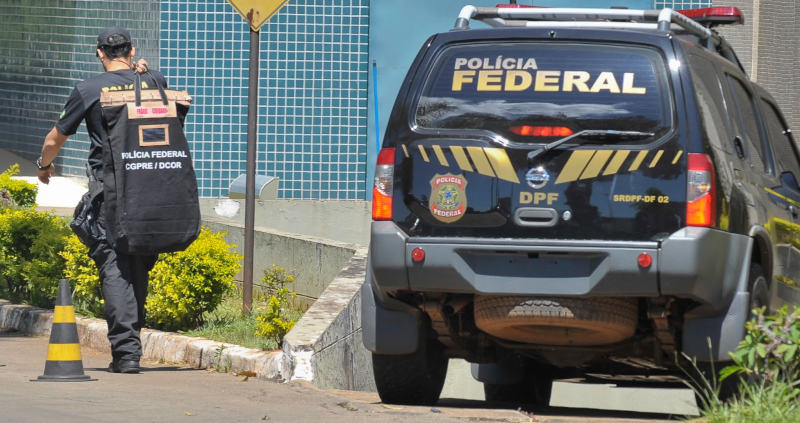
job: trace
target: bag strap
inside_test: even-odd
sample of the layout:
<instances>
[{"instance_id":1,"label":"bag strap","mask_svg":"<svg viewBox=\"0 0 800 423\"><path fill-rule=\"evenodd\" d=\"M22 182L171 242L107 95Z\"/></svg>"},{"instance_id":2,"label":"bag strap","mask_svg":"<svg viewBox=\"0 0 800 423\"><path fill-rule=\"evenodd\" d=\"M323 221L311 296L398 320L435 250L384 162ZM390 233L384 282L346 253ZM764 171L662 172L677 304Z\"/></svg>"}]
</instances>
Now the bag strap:
<instances>
[{"instance_id":1,"label":"bag strap","mask_svg":"<svg viewBox=\"0 0 800 423\"><path fill-rule=\"evenodd\" d=\"M137 107L141 106L141 78L139 73L135 72L136 77L136 81L134 85L135 95L135 103ZM146 72L151 78L155 84L161 95L162 101L165 106L169 103L167 95L164 89L160 85L155 77Z\"/></svg>"}]
</instances>

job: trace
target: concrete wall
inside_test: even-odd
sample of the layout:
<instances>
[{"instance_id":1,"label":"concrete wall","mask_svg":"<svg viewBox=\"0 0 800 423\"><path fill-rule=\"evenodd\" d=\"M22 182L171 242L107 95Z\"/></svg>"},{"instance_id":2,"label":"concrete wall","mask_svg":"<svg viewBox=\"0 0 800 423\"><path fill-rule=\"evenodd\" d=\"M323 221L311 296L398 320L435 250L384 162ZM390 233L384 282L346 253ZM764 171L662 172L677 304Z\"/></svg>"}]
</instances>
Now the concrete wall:
<instances>
[{"instance_id":1,"label":"concrete wall","mask_svg":"<svg viewBox=\"0 0 800 423\"><path fill-rule=\"evenodd\" d=\"M366 261L366 251L361 250L353 256L320 298L305 313L284 339L282 375L288 380L307 380L324 389L342 389L368 391L375 391L370 354L363 345L361 334L360 309L360 288L364 281Z\"/></svg>"},{"instance_id":2,"label":"concrete wall","mask_svg":"<svg viewBox=\"0 0 800 423\"><path fill-rule=\"evenodd\" d=\"M299 234L339 242L364 246L369 243L369 231L371 219L371 203L364 201L286 200L257 200L255 208L255 225L261 227L288 233ZM217 198L202 198L201 203L201 214L206 216L224 221L235 222L243 224L245 211L245 200L231 200L237 202L239 206L238 213L230 219L225 219L219 216L215 210L221 200Z\"/></svg>"},{"instance_id":3,"label":"concrete wall","mask_svg":"<svg viewBox=\"0 0 800 423\"><path fill-rule=\"evenodd\" d=\"M714 6L735 6L741 10L745 18L745 25L721 26L719 31L733 46L750 77L764 87L774 96L791 127L796 129L800 127L800 65L797 58L800 53L800 34L797 29L800 24L800 0L724 0L712 2Z\"/></svg>"},{"instance_id":4,"label":"concrete wall","mask_svg":"<svg viewBox=\"0 0 800 423\"><path fill-rule=\"evenodd\" d=\"M354 245L305 236L285 233L262 227L256 227L254 238L254 258L253 273L255 286L263 285L260 281L265 269L271 269L273 264L285 268L286 272L295 276L296 281L293 288L297 293L299 302L309 305L320 296L328 285L348 262L358 248ZM203 217L203 224L215 232L222 231L227 232L226 241L237 245L237 251L243 255L244 239L244 225L238 222L210 217ZM239 282L243 279L241 272L236 278Z\"/></svg>"}]
</instances>

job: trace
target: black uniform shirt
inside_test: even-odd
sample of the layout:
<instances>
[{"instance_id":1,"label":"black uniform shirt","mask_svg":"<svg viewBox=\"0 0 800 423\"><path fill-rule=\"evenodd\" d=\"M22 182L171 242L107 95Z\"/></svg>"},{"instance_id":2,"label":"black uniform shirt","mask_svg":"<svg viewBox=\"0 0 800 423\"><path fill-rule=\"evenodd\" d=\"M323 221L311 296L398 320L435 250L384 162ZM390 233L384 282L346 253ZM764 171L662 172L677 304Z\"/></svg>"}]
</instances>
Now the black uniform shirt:
<instances>
[{"instance_id":1,"label":"black uniform shirt","mask_svg":"<svg viewBox=\"0 0 800 423\"><path fill-rule=\"evenodd\" d=\"M136 76L133 71L125 69L115 71L105 72L85 80L75 87L66 104L56 125L57 130L62 134L67 136L75 134L81 122L85 119L88 132L91 142L88 160L91 167L96 170L102 169L102 150L108 136L103 121L99 99L102 91L117 90L133 90ZM162 74L156 71L151 71L141 76L142 88L155 88L155 82L164 89L168 86Z\"/></svg>"}]
</instances>

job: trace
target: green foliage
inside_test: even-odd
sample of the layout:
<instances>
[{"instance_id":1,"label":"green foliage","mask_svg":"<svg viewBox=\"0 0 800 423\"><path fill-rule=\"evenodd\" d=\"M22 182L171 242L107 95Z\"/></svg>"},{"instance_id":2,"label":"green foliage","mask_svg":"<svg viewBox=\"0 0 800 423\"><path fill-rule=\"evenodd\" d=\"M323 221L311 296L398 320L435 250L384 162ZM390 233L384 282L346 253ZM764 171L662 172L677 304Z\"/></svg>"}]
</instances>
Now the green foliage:
<instances>
[{"instance_id":1,"label":"green foliage","mask_svg":"<svg viewBox=\"0 0 800 423\"><path fill-rule=\"evenodd\" d=\"M739 395L726 402L717 401L706 407L702 407L701 413L703 417L702 421L709 423L748 423L752 422L767 423L797 423L800 419L800 380L790 381L780 380L768 385L759 383L745 384L740 385Z\"/></svg>"},{"instance_id":2,"label":"green foliage","mask_svg":"<svg viewBox=\"0 0 800 423\"><path fill-rule=\"evenodd\" d=\"M228 347L224 344L220 344L215 350L214 360L211 366L215 371L225 373L229 372L232 365L230 355L224 354L224 350Z\"/></svg>"},{"instance_id":3,"label":"green foliage","mask_svg":"<svg viewBox=\"0 0 800 423\"><path fill-rule=\"evenodd\" d=\"M12 179L13 176L19 173L19 164L14 164L1 174L0 172L0 189L5 189L18 207L29 208L34 206L38 189L38 186L21 180Z\"/></svg>"},{"instance_id":4,"label":"green foliage","mask_svg":"<svg viewBox=\"0 0 800 423\"><path fill-rule=\"evenodd\" d=\"M719 381L713 373L711 379L701 376L701 380L691 384L699 399L703 420L709 423L724 422L760 422L793 423L800 422L800 354L798 347L800 343L800 308L795 306L790 314L788 307L781 308L774 315L764 316L765 308L754 310L755 318L747 323L745 338L730 355L734 364L721 370ZM738 394L725 401L719 399L720 381L735 375L739 376Z\"/></svg>"},{"instance_id":5,"label":"green foliage","mask_svg":"<svg viewBox=\"0 0 800 423\"><path fill-rule=\"evenodd\" d=\"M232 250L235 246L227 243L223 238L226 233L213 233L207 228L203 228L197 240L184 251L160 255L158 260L150 274L150 291L146 305L148 326L166 330L173 330L194 328L203 323L203 311L215 309L226 293L236 286L233 279L240 268L241 256Z\"/></svg>"},{"instance_id":6,"label":"green foliage","mask_svg":"<svg viewBox=\"0 0 800 423\"><path fill-rule=\"evenodd\" d=\"M256 336L257 321L255 316L259 311L257 301L253 313L242 314L243 305L242 288L238 286L227 294L220 304L215 309L205 311L203 315L203 325L197 328L180 332L189 336L206 338L221 342L244 346L250 348L266 350L276 348L275 345L270 345L264 338Z\"/></svg>"},{"instance_id":7,"label":"green foliage","mask_svg":"<svg viewBox=\"0 0 800 423\"><path fill-rule=\"evenodd\" d=\"M296 321L289 317L290 312L289 307L290 303L289 299L296 296L295 292L289 289L288 285L295 282L294 276L286 274L285 269L273 265L272 269L264 271L264 276L261 280L267 285L267 292L261 297L261 301L266 301L266 310L257 316L258 324L256 335L261 336L273 341L279 345L282 343L283 338L294 325Z\"/></svg>"},{"instance_id":8,"label":"green foliage","mask_svg":"<svg viewBox=\"0 0 800 423\"><path fill-rule=\"evenodd\" d=\"M746 324L747 332L744 339L731 354L734 364L722 370L721 375L723 379L735 374L745 374L749 379L765 383L771 383L780 379L794 380L800 373L800 307L795 306L791 314L785 305L773 315L765 316L763 307L754 311L756 317Z\"/></svg>"},{"instance_id":9,"label":"green foliage","mask_svg":"<svg viewBox=\"0 0 800 423\"><path fill-rule=\"evenodd\" d=\"M95 317L102 317L104 312L104 305L98 271L94 262L88 255L89 249L73 234L66 238L66 246L59 254L65 261L64 277L71 281L73 292L73 301L76 312Z\"/></svg>"},{"instance_id":10,"label":"green foliage","mask_svg":"<svg viewBox=\"0 0 800 423\"><path fill-rule=\"evenodd\" d=\"M0 209L0 295L14 302L22 302L41 307L52 307L58 288L58 280L63 276L64 260L58 254L65 246L65 237L70 231L65 221L47 212L38 212L31 209Z\"/></svg>"}]
</instances>

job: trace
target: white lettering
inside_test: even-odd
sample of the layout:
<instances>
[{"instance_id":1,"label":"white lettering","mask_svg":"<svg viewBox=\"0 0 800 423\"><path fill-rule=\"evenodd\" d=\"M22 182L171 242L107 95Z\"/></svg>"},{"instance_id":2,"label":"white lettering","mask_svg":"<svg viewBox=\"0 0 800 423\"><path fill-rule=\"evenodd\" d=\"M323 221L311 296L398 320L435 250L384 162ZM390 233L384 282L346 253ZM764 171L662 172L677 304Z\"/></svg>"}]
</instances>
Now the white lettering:
<instances>
[{"instance_id":1,"label":"white lettering","mask_svg":"<svg viewBox=\"0 0 800 423\"><path fill-rule=\"evenodd\" d=\"M149 152L145 151L133 151L131 152L122 152L121 155L123 160L138 159L150 158L150 156Z\"/></svg>"},{"instance_id":2,"label":"white lettering","mask_svg":"<svg viewBox=\"0 0 800 423\"><path fill-rule=\"evenodd\" d=\"M181 162L158 162L158 169L180 169L181 167Z\"/></svg>"},{"instance_id":3,"label":"white lettering","mask_svg":"<svg viewBox=\"0 0 800 423\"><path fill-rule=\"evenodd\" d=\"M538 67L535 59L533 58L528 58L523 67L522 66L523 71L525 69L538 69Z\"/></svg>"},{"instance_id":4,"label":"white lettering","mask_svg":"<svg viewBox=\"0 0 800 423\"><path fill-rule=\"evenodd\" d=\"M132 163L126 163L125 165L125 169L128 170L152 169L154 168L152 162L136 162Z\"/></svg>"},{"instance_id":5,"label":"white lettering","mask_svg":"<svg viewBox=\"0 0 800 423\"><path fill-rule=\"evenodd\" d=\"M483 61L479 58L470 58L467 63L467 67L470 69L479 69L483 66Z\"/></svg>"}]
</instances>

